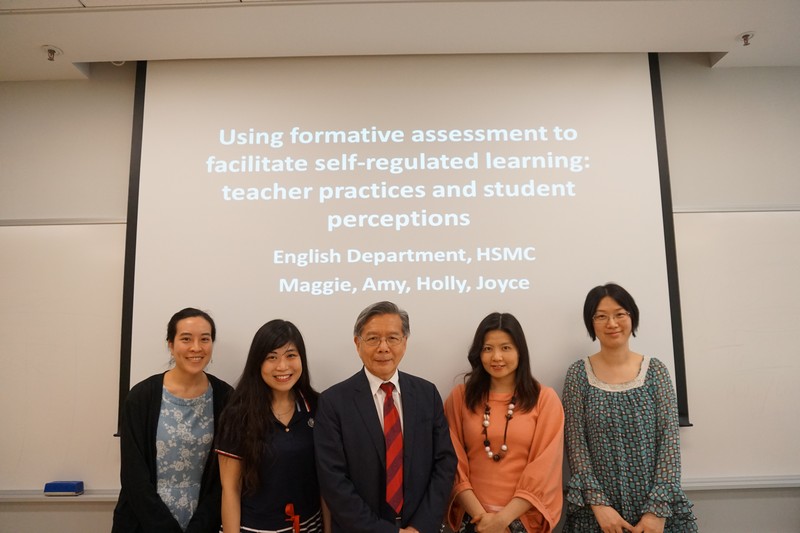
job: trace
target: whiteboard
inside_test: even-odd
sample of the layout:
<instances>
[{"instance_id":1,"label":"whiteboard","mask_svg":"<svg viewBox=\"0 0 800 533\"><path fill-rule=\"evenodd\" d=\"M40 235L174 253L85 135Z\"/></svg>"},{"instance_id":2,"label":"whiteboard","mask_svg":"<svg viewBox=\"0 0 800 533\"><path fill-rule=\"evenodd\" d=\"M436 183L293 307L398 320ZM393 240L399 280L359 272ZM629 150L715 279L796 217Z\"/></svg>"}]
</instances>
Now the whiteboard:
<instances>
[{"instance_id":1,"label":"whiteboard","mask_svg":"<svg viewBox=\"0 0 800 533\"><path fill-rule=\"evenodd\" d=\"M675 223L688 381L687 388L693 427L682 429L683 479L689 481L717 478L741 479L762 476L794 476L795 482L800 478L800 456L797 445L800 440L800 350L797 336L800 331L800 212L678 213Z\"/></svg>"},{"instance_id":2,"label":"whiteboard","mask_svg":"<svg viewBox=\"0 0 800 533\"><path fill-rule=\"evenodd\" d=\"M0 418L5 428L0 434L0 490L42 489L45 482L60 479L84 479L87 490L119 487L119 443L113 436L116 426L125 224L105 225L33 226L0 226L0 368Z\"/></svg>"}]
</instances>

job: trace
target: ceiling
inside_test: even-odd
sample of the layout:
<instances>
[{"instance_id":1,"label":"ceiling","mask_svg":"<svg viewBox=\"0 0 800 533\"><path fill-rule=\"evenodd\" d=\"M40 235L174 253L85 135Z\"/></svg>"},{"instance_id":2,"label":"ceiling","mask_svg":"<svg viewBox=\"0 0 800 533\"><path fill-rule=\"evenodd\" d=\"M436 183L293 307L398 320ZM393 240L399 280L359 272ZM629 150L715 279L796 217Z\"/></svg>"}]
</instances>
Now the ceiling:
<instances>
[{"instance_id":1,"label":"ceiling","mask_svg":"<svg viewBox=\"0 0 800 533\"><path fill-rule=\"evenodd\" d=\"M512 53L643 52L704 52L714 67L800 66L800 0L519 0L515 1L307 0L0 0L0 81L84 79L90 63L177 59L357 55ZM749 45L745 47L740 35L753 32ZM48 61L47 46L55 47L53 61Z\"/></svg>"}]
</instances>

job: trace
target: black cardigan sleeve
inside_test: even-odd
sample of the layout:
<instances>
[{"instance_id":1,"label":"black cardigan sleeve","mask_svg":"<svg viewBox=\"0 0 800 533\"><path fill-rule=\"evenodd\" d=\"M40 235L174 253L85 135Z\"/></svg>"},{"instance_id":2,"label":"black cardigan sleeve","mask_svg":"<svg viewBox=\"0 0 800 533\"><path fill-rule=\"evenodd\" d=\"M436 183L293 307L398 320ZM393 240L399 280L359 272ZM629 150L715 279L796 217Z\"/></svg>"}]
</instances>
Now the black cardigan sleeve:
<instances>
[{"instance_id":1,"label":"black cardigan sleeve","mask_svg":"<svg viewBox=\"0 0 800 533\"><path fill-rule=\"evenodd\" d=\"M113 532L146 531L169 533L183 533L181 527L157 493L156 484L156 453L155 449L156 429L161 401L161 391L163 383L163 374L150 377L132 388L125 401L122 415L120 439L121 467L121 492L115 515Z\"/></svg>"}]
</instances>

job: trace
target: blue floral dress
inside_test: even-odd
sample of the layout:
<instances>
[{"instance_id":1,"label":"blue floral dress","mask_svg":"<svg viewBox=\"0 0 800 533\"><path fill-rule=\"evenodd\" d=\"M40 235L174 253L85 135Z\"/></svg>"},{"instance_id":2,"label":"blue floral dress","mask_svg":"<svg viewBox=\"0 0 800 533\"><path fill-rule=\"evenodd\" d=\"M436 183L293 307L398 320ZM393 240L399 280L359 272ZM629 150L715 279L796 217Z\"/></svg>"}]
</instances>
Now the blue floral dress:
<instances>
[{"instance_id":1,"label":"blue floral dress","mask_svg":"<svg viewBox=\"0 0 800 533\"><path fill-rule=\"evenodd\" d=\"M207 391L197 398L185 399L174 396L164 387L162 393L162 400L156 438L157 466L157 492L185 532L198 504L204 467L213 442L214 432L213 391L210 383Z\"/></svg>"},{"instance_id":2,"label":"blue floral dress","mask_svg":"<svg viewBox=\"0 0 800 533\"><path fill-rule=\"evenodd\" d=\"M572 474L566 492L567 516L563 532L590 533L601 532L590 505L610 505L629 523L636 525L644 513L650 512L666 519L664 533L697 532L697 527L690 503L680 485L680 450L676 400L668 372L662 361L645 356L638 376L631 382L620 384L606 384L595 376L588 358L573 363L567 373L563 394L567 455Z\"/></svg>"}]
</instances>

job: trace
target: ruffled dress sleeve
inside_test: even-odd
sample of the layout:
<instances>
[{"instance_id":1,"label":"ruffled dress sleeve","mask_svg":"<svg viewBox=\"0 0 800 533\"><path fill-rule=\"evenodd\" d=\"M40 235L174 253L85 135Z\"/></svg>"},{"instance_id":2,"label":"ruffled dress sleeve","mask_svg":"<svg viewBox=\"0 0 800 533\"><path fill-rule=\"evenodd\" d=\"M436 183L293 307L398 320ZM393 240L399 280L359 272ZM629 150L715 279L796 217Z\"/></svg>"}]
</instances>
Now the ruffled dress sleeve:
<instances>
[{"instance_id":1,"label":"ruffled dress sleeve","mask_svg":"<svg viewBox=\"0 0 800 533\"><path fill-rule=\"evenodd\" d=\"M669 524L684 523L685 531L696 531L695 520L691 510L691 505L681 487L681 462L679 428L676 397L668 371L663 363L655 358L651 358L646 385L655 401L656 411L656 458L653 485L647 495L646 502L640 513L652 513L657 516L667 518Z\"/></svg>"},{"instance_id":2,"label":"ruffled dress sleeve","mask_svg":"<svg viewBox=\"0 0 800 533\"><path fill-rule=\"evenodd\" d=\"M566 497L568 504L583 508L587 508L592 505L611 505L611 501L605 493L602 485L594 473L586 433L586 418L584 396L589 385L584 366L584 361L580 360L572 364L567 373L563 393L563 402L565 414L565 429L566 447L569 466L572 474L567 486Z\"/></svg>"}]
</instances>

